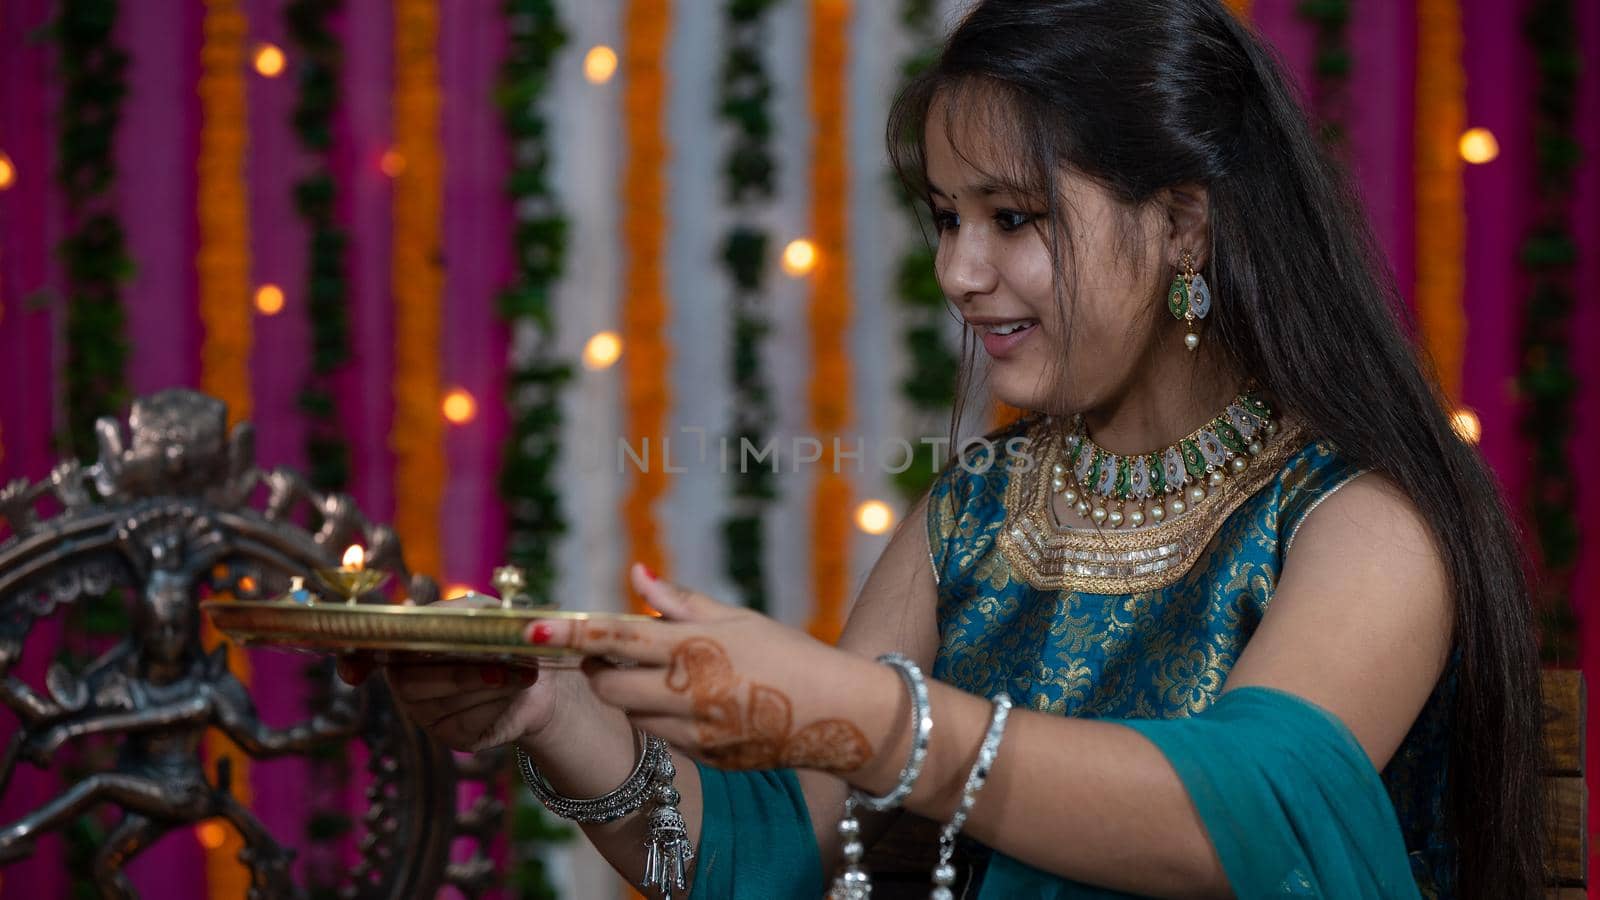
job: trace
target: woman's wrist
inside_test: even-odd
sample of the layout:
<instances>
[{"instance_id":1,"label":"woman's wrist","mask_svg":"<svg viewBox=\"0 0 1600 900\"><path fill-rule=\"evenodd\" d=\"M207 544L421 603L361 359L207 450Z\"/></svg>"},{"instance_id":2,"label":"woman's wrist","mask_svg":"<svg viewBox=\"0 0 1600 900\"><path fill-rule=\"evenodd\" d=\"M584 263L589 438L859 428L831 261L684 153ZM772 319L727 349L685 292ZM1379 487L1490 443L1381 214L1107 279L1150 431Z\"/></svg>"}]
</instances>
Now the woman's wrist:
<instances>
[{"instance_id":1,"label":"woman's wrist","mask_svg":"<svg viewBox=\"0 0 1600 900\"><path fill-rule=\"evenodd\" d=\"M905 682L891 666L875 662L870 665L870 674L862 677L860 689L848 695L859 698L858 709L851 711L856 721L878 723L883 732L873 744L875 750L864 764L854 773L846 773L847 780L855 787L874 796L885 796L897 786L911 752L916 733L912 721L913 702Z\"/></svg>"},{"instance_id":2,"label":"woman's wrist","mask_svg":"<svg viewBox=\"0 0 1600 900\"><path fill-rule=\"evenodd\" d=\"M515 743L530 758L553 788L564 795L577 798L600 796L614 789L626 779L637 763L634 729L624 712L601 702L581 684L577 689L567 690L557 700L551 720L536 732L523 734Z\"/></svg>"}]
</instances>

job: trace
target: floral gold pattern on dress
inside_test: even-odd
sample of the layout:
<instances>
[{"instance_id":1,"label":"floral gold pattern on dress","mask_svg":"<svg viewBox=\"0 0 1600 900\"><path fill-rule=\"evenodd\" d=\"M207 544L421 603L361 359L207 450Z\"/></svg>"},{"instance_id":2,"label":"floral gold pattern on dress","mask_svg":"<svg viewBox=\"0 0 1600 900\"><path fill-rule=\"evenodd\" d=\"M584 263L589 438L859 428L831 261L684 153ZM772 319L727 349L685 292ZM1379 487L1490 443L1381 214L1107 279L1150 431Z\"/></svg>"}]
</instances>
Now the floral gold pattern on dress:
<instances>
[{"instance_id":1,"label":"floral gold pattern on dress","mask_svg":"<svg viewBox=\"0 0 1600 900\"><path fill-rule=\"evenodd\" d=\"M1052 512L1049 484L1035 473L1019 472L1008 479L1005 495L1006 521L995 539L1016 575L1035 587L1101 593L1120 593L1158 588L1177 581L1193 565L1227 516L1254 492L1277 477L1284 462L1304 445L1300 428L1289 426L1277 435L1242 477L1226 481L1184 515L1145 529L1130 531L1060 529ZM1063 437L1053 430L1040 427L1038 459L1057 459Z\"/></svg>"}]
</instances>

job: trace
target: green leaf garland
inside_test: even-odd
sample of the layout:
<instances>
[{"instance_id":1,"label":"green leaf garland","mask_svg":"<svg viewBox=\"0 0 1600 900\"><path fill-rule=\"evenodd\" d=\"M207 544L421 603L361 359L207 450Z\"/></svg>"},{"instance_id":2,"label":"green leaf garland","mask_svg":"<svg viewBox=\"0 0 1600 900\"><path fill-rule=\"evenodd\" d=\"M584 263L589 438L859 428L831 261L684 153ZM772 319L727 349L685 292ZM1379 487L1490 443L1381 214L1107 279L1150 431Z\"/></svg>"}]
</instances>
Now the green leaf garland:
<instances>
[{"instance_id":1,"label":"green leaf garland","mask_svg":"<svg viewBox=\"0 0 1600 900\"><path fill-rule=\"evenodd\" d=\"M949 413L956 400L955 374L961 361L945 336L949 315L947 302L934 274L934 249L925 241L912 241L900 264L895 284L905 326L902 338L908 361L907 372L900 385L901 393L919 421L928 421ZM908 81L931 65L939 43L937 4L931 0L902 0L901 21L912 40L914 50L902 64L903 78ZM937 436L917 435L910 440L913 452L909 467L894 476L896 486L906 498L915 497L930 485L942 460L936 457L936 444L921 438ZM902 200L903 211L915 234L928 235L930 226L920 200L897 188L893 194Z\"/></svg>"},{"instance_id":2,"label":"green leaf garland","mask_svg":"<svg viewBox=\"0 0 1600 900\"><path fill-rule=\"evenodd\" d=\"M325 0L292 0L283 11L297 78L297 95L290 126L312 165L294 185L295 207L309 235L305 308L311 333L310 369L296 403L307 424L304 452L309 482L319 491L338 492L348 487L352 451L341 426L333 377L350 360L346 258L347 234L336 222L337 186L332 173L333 125L343 60L342 46L331 25L342 4ZM313 798L345 797L352 778L349 759L342 753L312 754L307 775ZM342 840L355 829L349 812L314 799L306 822L305 836L312 847ZM326 855L308 860L305 877L309 897L336 897L342 873ZM321 711L331 703L332 667L325 660L304 667L308 708Z\"/></svg>"},{"instance_id":3,"label":"green leaf garland","mask_svg":"<svg viewBox=\"0 0 1600 900\"><path fill-rule=\"evenodd\" d=\"M1297 15L1315 25L1313 76L1311 100L1324 144L1341 152L1345 146L1348 91L1347 87L1353 58L1348 41L1348 27L1351 9L1350 0L1302 0L1297 7Z\"/></svg>"},{"instance_id":4,"label":"green leaf garland","mask_svg":"<svg viewBox=\"0 0 1600 900\"><path fill-rule=\"evenodd\" d=\"M128 354L121 290L134 271L112 193L117 179L115 143L126 86L127 57L113 38L120 11L118 0L63 0L48 32L57 45L62 92L56 178L65 196L69 231L57 248L65 273L66 356L61 373L65 388L66 425L57 439L58 451L82 461L98 456L93 424L100 416L118 415L131 399L125 373ZM124 593L118 590L73 606L68 615L65 640L56 660L79 673L107 642L130 628ZM65 827L65 860L71 873L70 890L73 897L98 896L92 876L94 857L106 834L106 821L92 810ZM107 766L107 746L99 744L65 753L61 761L64 777L71 783Z\"/></svg>"},{"instance_id":5,"label":"green leaf garland","mask_svg":"<svg viewBox=\"0 0 1600 900\"><path fill-rule=\"evenodd\" d=\"M291 121L300 145L315 163L294 186L295 208L309 230L306 300L312 343L310 374L297 401L307 421L306 456L309 482L320 491L337 492L348 486L352 450L342 431L333 378L350 359L346 261L347 233L336 222L337 188L331 171L333 122L343 57L340 43L330 24L342 4L325 0L291 0L284 13L298 76L298 94Z\"/></svg>"},{"instance_id":6,"label":"green leaf garland","mask_svg":"<svg viewBox=\"0 0 1600 900\"><path fill-rule=\"evenodd\" d=\"M60 438L61 449L82 460L97 455L93 429L97 417L118 414L130 399L125 370L128 353L120 291L133 272L112 191L117 175L114 143L126 89L127 56L116 44L113 33L120 12L118 0L63 0L51 30L58 47L63 85L57 179L66 196L70 231L58 247L66 275L66 358L63 370L66 398L66 433Z\"/></svg>"},{"instance_id":7,"label":"green leaf garland","mask_svg":"<svg viewBox=\"0 0 1600 900\"><path fill-rule=\"evenodd\" d=\"M1520 393L1525 405L1520 429L1532 446L1532 465L1528 486L1531 519L1543 576L1539 581L1543 652L1547 662L1571 665L1577 660L1577 626L1570 593L1580 546L1580 526L1576 512L1576 476L1570 449L1578 381L1571 364L1577 249L1572 229L1574 176L1582 156L1575 131L1577 83L1581 60L1572 0L1535 0L1524 18L1524 36L1534 52L1538 74L1537 99L1534 111L1536 152L1535 223L1519 254L1530 283L1530 296L1523 309Z\"/></svg>"},{"instance_id":8,"label":"green leaf garland","mask_svg":"<svg viewBox=\"0 0 1600 900\"><path fill-rule=\"evenodd\" d=\"M548 173L553 150L544 105L558 54L569 40L553 0L506 0L503 8L509 27L509 43L497 96L514 161L506 186L515 210L515 272L499 298L499 313L511 330L513 347L507 374L507 398L512 430L503 452L499 486L508 513L506 560L525 569L529 594L539 603L553 602L556 583L555 556L557 541L567 528L556 478L562 427L560 390L573 376L572 366L555 355L556 320L552 294L564 264L568 226ZM553 900L557 896L538 848L573 839L574 830L554 821L521 786L518 776L508 769L511 801L509 891L520 900Z\"/></svg>"},{"instance_id":9,"label":"green leaf garland","mask_svg":"<svg viewBox=\"0 0 1600 900\"><path fill-rule=\"evenodd\" d=\"M770 108L773 86L764 62L767 16L777 0L728 0L724 9L726 46L717 111L733 136L723 160L724 194L735 215L722 243L722 260L732 283L731 365L729 372L733 397L731 444L742 451L745 441L762 448L774 425L773 400L761 361L761 346L770 328L763 309L763 285L769 269L771 237L759 221L758 210L775 196L776 162L769 145L774 129ZM747 607L766 613L769 604L763 561L765 541L764 510L778 496L773 471L763 464L730 467L731 512L722 522L724 569Z\"/></svg>"}]
</instances>

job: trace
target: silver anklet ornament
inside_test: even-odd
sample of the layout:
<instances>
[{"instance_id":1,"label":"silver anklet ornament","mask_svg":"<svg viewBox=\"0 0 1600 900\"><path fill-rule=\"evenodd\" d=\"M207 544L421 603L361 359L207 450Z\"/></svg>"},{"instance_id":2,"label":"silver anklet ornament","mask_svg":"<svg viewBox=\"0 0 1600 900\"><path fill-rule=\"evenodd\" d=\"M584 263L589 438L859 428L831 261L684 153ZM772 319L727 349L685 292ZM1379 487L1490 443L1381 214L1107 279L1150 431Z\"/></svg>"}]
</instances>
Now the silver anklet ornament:
<instances>
[{"instance_id":1,"label":"silver anklet ornament","mask_svg":"<svg viewBox=\"0 0 1600 900\"><path fill-rule=\"evenodd\" d=\"M869 875L863 866L864 848L861 842L861 827L856 815L856 805L860 805L876 811L885 811L898 807L911 793L922 771L928 752L932 723L927 685L919 667L908 658L900 654L885 654L877 660L894 668L906 684L911 700L912 743L909 756L895 788L881 798L853 789L847 798L838 831L842 841L843 866L827 895L827 900L869 900L872 888Z\"/></svg>"},{"instance_id":2,"label":"silver anklet ornament","mask_svg":"<svg viewBox=\"0 0 1600 900\"><path fill-rule=\"evenodd\" d=\"M687 892L686 870L694 858L694 849L688 837L685 822L677 807L680 797L673 785L676 772L667 743L663 739L636 729L635 738L640 747L640 755L632 772L620 786L607 794L591 799L567 798L555 792L519 745L515 751L519 772L535 797L556 815L583 824L606 824L637 812L651 798L657 805L650 811L645 871L641 888L660 891L664 900L671 900L674 891Z\"/></svg>"}]
</instances>

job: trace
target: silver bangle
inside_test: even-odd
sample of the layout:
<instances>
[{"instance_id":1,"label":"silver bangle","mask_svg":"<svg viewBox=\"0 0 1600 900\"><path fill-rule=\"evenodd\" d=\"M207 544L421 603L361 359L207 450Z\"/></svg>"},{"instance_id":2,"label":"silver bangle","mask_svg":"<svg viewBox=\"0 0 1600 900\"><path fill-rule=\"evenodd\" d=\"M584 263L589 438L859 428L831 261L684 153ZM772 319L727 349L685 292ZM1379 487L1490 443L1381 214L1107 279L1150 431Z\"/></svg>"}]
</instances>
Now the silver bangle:
<instances>
[{"instance_id":1,"label":"silver bangle","mask_svg":"<svg viewBox=\"0 0 1600 900\"><path fill-rule=\"evenodd\" d=\"M535 797L556 815L584 824L603 824L615 821L640 809L649 797L651 785L661 758L667 755L666 742L635 728L635 740L640 752L635 767L626 780L614 790L602 796L589 799L576 799L563 796L554 791L519 745L515 748L519 771Z\"/></svg>"},{"instance_id":2,"label":"silver bangle","mask_svg":"<svg viewBox=\"0 0 1600 900\"><path fill-rule=\"evenodd\" d=\"M910 659L900 654L885 654L876 659L895 669L906 684L911 700L912 742L910 754L894 789L882 797L874 797L854 788L846 797L842 818L837 827L841 841L842 865L827 895L828 900L871 900L871 877L863 865L864 847L861 841L861 825L856 815L858 804L881 812L898 807L912 791L927 757L932 724L927 685L919 667Z\"/></svg>"},{"instance_id":3,"label":"silver bangle","mask_svg":"<svg viewBox=\"0 0 1600 900\"><path fill-rule=\"evenodd\" d=\"M983 788L998 751L1013 703L1008 694L1002 692L993 697L991 719L972 767L969 771L959 803L949 822L943 826L940 836L939 861L933 873L934 888L929 900L952 900L951 886L955 879L955 870L951 863L957 835L963 827L979 793Z\"/></svg>"},{"instance_id":4,"label":"silver bangle","mask_svg":"<svg viewBox=\"0 0 1600 900\"><path fill-rule=\"evenodd\" d=\"M895 669L905 683L911 699L911 719L913 734L909 756L900 773L898 783L890 792L878 798L858 790L852 790L852 797L858 803L874 811L886 811L898 807L911 793L920 775L928 753L931 730L933 725L927 685L921 670L912 660L898 653L881 655L876 660Z\"/></svg>"},{"instance_id":5,"label":"silver bangle","mask_svg":"<svg viewBox=\"0 0 1600 900\"><path fill-rule=\"evenodd\" d=\"M693 846L687 835L686 824L677 808L681 797L673 784L676 771L667 742L656 736L635 728L635 740L640 746L639 759L627 779L616 789L600 797L584 800L569 798L556 794L519 745L515 751L519 771L535 797L555 814L585 824L606 824L636 812L651 798L656 805L649 815L646 848L645 872L640 886L648 891L658 891L665 900L672 900L674 890L687 891L687 868L696 856Z\"/></svg>"}]
</instances>

